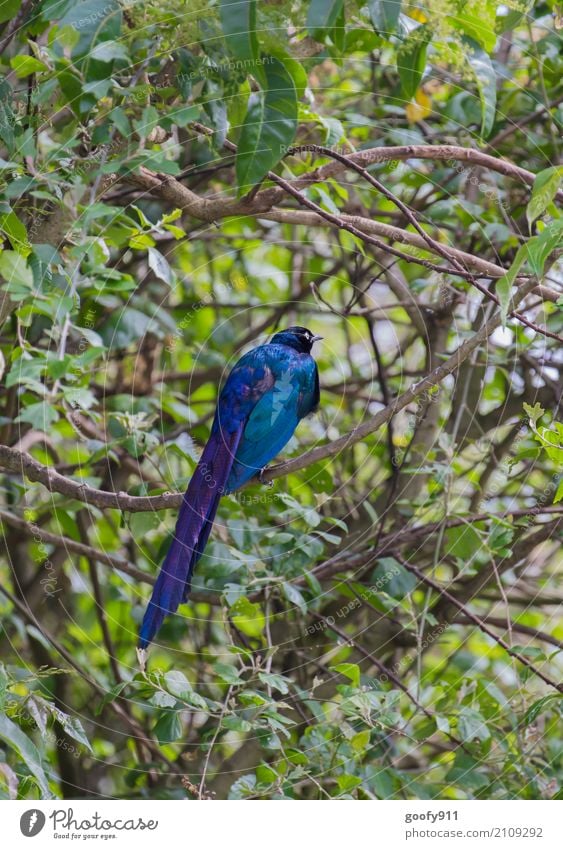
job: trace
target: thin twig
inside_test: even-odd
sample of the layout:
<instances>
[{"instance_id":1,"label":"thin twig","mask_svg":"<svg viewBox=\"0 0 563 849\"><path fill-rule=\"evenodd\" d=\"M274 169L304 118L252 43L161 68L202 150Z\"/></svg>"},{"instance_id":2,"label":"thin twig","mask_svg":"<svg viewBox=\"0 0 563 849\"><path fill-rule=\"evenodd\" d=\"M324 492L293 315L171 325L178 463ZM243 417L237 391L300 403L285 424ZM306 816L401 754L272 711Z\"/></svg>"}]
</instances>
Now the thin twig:
<instances>
[{"instance_id":1,"label":"thin twig","mask_svg":"<svg viewBox=\"0 0 563 849\"><path fill-rule=\"evenodd\" d=\"M563 684L555 682L536 667L523 655L511 648L507 643L485 624L483 620L471 612L464 603L461 602L446 589L438 584L431 578L425 575L416 567L403 558L397 557L405 568L417 577L420 581L433 589L445 598L459 610L484 633L489 636L504 649L512 657L516 659L547 684L560 692L563 692Z\"/></svg>"}]
</instances>

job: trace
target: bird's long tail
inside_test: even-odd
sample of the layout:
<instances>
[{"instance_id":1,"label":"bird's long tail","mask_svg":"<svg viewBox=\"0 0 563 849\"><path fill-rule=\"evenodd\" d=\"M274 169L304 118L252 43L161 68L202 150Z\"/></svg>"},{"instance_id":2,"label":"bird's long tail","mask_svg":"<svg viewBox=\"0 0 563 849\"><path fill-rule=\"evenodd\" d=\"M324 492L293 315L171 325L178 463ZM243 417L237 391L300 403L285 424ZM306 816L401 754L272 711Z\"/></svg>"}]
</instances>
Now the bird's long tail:
<instances>
[{"instance_id":1,"label":"bird's long tail","mask_svg":"<svg viewBox=\"0 0 563 849\"><path fill-rule=\"evenodd\" d=\"M154 587L150 601L144 615L139 637L139 648L144 649L152 642L167 614L175 612L181 601L186 601L190 590L193 570L206 545L213 523L221 495L224 491L241 435L242 427L231 433L227 433L215 422L209 439L184 496L172 541Z\"/></svg>"}]
</instances>

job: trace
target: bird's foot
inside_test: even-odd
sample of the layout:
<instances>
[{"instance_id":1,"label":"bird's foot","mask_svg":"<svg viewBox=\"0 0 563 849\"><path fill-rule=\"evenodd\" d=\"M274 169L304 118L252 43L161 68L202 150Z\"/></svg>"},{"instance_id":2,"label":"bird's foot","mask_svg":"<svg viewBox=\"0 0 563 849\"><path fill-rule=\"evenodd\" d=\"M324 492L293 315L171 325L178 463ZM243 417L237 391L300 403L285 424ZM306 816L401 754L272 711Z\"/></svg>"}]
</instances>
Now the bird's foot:
<instances>
[{"instance_id":1,"label":"bird's foot","mask_svg":"<svg viewBox=\"0 0 563 849\"><path fill-rule=\"evenodd\" d=\"M273 480L268 481L264 480L264 474L267 470L267 466L266 466L259 470L258 479L260 483L269 488L272 488L274 484Z\"/></svg>"}]
</instances>

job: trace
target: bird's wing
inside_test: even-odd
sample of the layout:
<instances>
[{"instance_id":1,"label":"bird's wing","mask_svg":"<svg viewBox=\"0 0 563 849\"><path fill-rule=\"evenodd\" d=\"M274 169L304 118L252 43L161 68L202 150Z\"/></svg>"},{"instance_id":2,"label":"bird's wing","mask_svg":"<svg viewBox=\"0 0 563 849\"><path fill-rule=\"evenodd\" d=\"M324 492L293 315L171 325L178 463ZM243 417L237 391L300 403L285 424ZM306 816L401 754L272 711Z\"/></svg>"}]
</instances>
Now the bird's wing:
<instances>
[{"instance_id":1,"label":"bird's wing","mask_svg":"<svg viewBox=\"0 0 563 849\"><path fill-rule=\"evenodd\" d=\"M292 437L300 419L312 410L316 395L315 382L316 366L311 358L296 358L282 363L270 362L270 366L275 378L273 386L266 391L254 407L247 420L226 487L227 491L232 491L251 478L278 454Z\"/></svg>"},{"instance_id":2,"label":"bird's wing","mask_svg":"<svg viewBox=\"0 0 563 849\"><path fill-rule=\"evenodd\" d=\"M305 375L303 382L303 390L300 396L298 410L300 419L313 412L318 408L320 401L320 386L318 368L316 363L312 358L308 358L303 367Z\"/></svg>"}]
</instances>

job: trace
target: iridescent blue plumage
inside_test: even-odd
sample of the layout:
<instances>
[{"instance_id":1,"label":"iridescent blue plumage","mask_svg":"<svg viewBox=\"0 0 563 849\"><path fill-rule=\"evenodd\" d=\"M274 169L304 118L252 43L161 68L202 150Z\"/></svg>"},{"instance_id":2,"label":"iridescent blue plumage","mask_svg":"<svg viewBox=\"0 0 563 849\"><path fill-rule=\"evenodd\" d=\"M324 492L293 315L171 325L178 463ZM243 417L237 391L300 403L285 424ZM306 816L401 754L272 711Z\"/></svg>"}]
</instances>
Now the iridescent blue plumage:
<instances>
[{"instance_id":1,"label":"iridescent blue plumage","mask_svg":"<svg viewBox=\"0 0 563 849\"><path fill-rule=\"evenodd\" d=\"M299 421L317 407L319 402L319 382L316 364L309 352L317 338L307 328L291 327L276 334L268 344L257 347L243 356L233 368L220 395L210 436L183 499L173 539L156 582L141 626L139 644L143 650L153 640L167 614L175 611L180 603L187 600L194 568L206 545L213 523L221 495L235 491L262 470L283 448L291 438Z\"/></svg>"}]
</instances>

